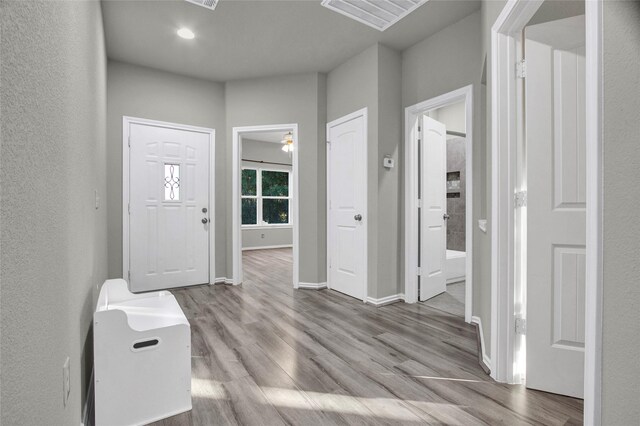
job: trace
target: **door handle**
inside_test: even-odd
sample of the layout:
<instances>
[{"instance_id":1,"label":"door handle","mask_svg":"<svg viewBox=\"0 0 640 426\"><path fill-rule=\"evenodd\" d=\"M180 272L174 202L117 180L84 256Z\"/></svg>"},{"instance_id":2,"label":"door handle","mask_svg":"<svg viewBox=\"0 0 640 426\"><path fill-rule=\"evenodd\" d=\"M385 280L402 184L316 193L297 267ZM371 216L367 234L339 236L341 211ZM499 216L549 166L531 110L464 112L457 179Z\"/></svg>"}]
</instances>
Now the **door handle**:
<instances>
[{"instance_id":1,"label":"door handle","mask_svg":"<svg viewBox=\"0 0 640 426\"><path fill-rule=\"evenodd\" d=\"M450 215L445 213L444 215L443 213L443 220L448 220L450 217Z\"/></svg>"},{"instance_id":2,"label":"door handle","mask_svg":"<svg viewBox=\"0 0 640 426\"><path fill-rule=\"evenodd\" d=\"M356 214L354 217L355 220L357 221L361 221L362 219L362 215L360 214Z\"/></svg>"},{"instance_id":3,"label":"door handle","mask_svg":"<svg viewBox=\"0 0 640 426\"><path fill-rule=\"evenodd\" d=\"M207 218L203 218L202 221L203 224L207 224L208 223L208 219Z\"/></svg>"}]
</instances>

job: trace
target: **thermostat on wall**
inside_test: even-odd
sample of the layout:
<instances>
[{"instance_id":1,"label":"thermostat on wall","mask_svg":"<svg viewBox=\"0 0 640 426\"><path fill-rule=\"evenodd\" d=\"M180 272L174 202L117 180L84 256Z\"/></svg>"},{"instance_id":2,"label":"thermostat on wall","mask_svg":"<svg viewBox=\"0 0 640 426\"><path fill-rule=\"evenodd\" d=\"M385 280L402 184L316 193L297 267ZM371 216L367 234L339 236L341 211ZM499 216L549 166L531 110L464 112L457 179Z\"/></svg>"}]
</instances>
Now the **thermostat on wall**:
<instances>
[{"instance_id":1,"label":"thermostat on wall","mask_svg":"<svg viewBox=\"0 0 640 426\"><path fill-rule=\"evenodd\" d=\"M394 159L389 156L385 156L383 160L383 166L386 168L393 168L394 166Z\"/></svg>"}]
</instances>

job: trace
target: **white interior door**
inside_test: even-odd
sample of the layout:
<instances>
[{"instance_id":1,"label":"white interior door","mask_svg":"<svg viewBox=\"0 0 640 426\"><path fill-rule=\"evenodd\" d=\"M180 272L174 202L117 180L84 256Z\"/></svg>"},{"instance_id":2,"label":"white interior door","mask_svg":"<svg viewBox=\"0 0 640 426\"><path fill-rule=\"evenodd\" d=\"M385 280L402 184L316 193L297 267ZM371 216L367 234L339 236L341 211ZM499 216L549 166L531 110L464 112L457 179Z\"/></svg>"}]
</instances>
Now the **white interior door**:
<instances>
[{"instance_id":1,"label":"white interior door","mask_svg":"<svg viewBox=\"0 0 640 426\"><path fill-rule=\"evenodd\" d=\"M327 132L329 141L327 158L328 168L328 207L329 211L328 238L329 288L363 300L366 296L366 254L367 250L366 235L367 220L366 213L366 193L367 189L366 176L366 115L355 114L327 124Z\"/></svg>"},{"instance_id":2,"label":"white interior door","mask_svg":"<svg viewBox=\"0 0 640 426\"><path fill-rule=\"evenodd\" d=\"M206 283L209 283L209 218L213 216L209 211L209 134L152 125L130 124L130 178L129 241L130 289L134 292L141 292Z\"/></svg>"},{"instance_id":3,"label":"white interior door","mask_svg":"<svg viewBox=\"0 0 640 426\"><path fill-rule=\"evenodd\" d=\"M528 387L581 398L583 394L584 360L586 207L585 190L586 185L585 130L585 28L584 15L528 27L525 32L525 55L526 59L525 102L528 185L527 192L527 288L526 383Z\"/></svg>"},{"instance_id":4,"label":"white interior door","mask_svg":"<svg viewBox=\"0 0 640 426\"><path fill-rule=\"evenodd\" d=\"M421 206L420 211L420 301L426 300L446 291L446 277L445 273L446 251L446 130L445 125L423 114L421 126L420 165Z\"/></svg>"}]
</instances>

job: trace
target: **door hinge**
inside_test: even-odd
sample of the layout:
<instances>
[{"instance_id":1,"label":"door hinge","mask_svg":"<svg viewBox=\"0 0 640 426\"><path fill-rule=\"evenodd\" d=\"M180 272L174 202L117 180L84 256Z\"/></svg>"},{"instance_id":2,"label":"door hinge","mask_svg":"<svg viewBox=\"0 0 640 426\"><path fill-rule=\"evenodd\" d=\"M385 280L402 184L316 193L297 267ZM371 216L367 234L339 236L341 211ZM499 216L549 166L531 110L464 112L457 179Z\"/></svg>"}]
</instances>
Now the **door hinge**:
<instances>
[{"instance_id":1,"label":"door hinge","mask_svg":"<svg viewBox=\"0 0 640 426\"><path fill-rule=\"evenodd\" d=\"M130 214L130 203L128 203L128 214Z\"/></svg>"},{"instance_id":2,"label":"door hinge","mask_svg":"<svg viewBox=\"0 0 640 426\"><path fill-rule=\"evenodd\" d=\"M516 73L518 78L524 79L526 76L526 63L525 59L522 59L522 60L516 63Z\"/></svg>"},{"instance_id":3,"label":"door hinge","mask_svg":"<svg viewBox=\"0 0 640 426\"><path fill-rule=\"evenodd\" d=\"M421 126L419 124L418 126L418 132L422 131L421 130Z\"/></svg>"},{"instance_id":4,"label":"door hinge","mask_svg":"<svg viewBox=\"0 0 640 426\"><path fill-rule=\"evenodd\" d=\"M131 139L129 135L128 137L128 146L130 149L131 145Z\"/></svg>"},{"instance_id":5,"label":"door hinge","mask_svg":"<svg viewBox=\"0 0 640 426\"><path fill-rule=\"evenodd\" d=\"M416 274L417 276L421 276L421 267L417 267L416 270Z\"/></svg>"},{"instance_id":6,"label":"door hinge","mask_svg":"<svg viewBox=\"0 0 640 426\"><path fill-rule=\"evenodd\" d=\"M419 209L422 208L423 204L422 199L418 198L420 199L417 199L417 206Z\"/></svg>"},{"instance_id":7,"label":"door hinge","mask_svg":"<svg viewBox=\"0 0 640 426\"><path fill-rule=\"evenodd\" d=\"M519 208L527 206L527 191L519 191L514 194L514 208Z\"/></svg>"},{"instance_id":8,"label":"door hinge","mask_svg":"<svg viewBox=\"0 0 640 426\"><path fill-rule=\"evenodd\" d=\"M526 319L522 318L516 318L515 321L515 331L516 335L526 335Z\"/></svg>"},{"instance_id":9,"label":"door hinge","mask_svg":"<svg viewBox=\"0 0 640 426\"><path fill-rule=\"evenodd\" d=\"M131 274L129 269L128 274L128 281L130 284L131 278Z\"/></svg>"}]
</instances>

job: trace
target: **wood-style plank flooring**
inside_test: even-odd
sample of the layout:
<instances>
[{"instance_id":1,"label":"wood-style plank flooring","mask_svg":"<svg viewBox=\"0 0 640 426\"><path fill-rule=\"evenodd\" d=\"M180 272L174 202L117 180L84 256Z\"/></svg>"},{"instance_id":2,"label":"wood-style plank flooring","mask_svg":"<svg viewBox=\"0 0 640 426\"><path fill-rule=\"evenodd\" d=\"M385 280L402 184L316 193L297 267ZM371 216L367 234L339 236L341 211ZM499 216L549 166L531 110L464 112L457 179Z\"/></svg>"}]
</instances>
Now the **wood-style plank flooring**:
<instances>
[{"instance_id":1,"label":"wood-style plank flooring","mask_svg":"<svg viewBox=\"0 0 640 426\"><path fill-rule=\"evenodd\" d=\"M160 421L154 425L284 425L357 425L420 424L497 425L541 424L550 425L581 424L583 401L493 382L478 365L475 329L458 316L421 304L398 303L377 308L333 291L292 290L291 285L291 249L245 251L244 258L245 282L240 286L203 286L173 291L190 321L192 329L192 411Z\"/></svg>"}]
</instances>

